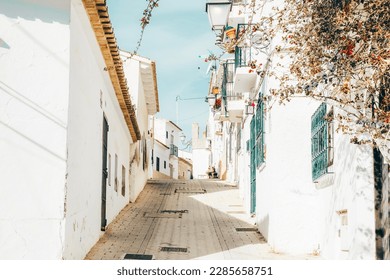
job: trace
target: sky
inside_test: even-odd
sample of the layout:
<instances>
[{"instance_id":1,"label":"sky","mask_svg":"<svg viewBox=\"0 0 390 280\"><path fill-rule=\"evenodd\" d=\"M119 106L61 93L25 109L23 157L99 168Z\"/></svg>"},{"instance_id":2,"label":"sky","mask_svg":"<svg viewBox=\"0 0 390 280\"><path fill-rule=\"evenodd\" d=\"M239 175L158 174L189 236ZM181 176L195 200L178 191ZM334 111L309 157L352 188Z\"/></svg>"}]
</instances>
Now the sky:
<instances>
[{"instance_id":1,"label":"sky","mask_svg":"<svg viewBox=\"0 0 390 280\"><path fill-rule=\"evenodd\" d=\"M221 53L220 49L214 45L215 36L211 30L205 8L205 0L159 0L159 6L153 10L150 23L146 26L143 39L138 55L148 58L156 62L160 109L156 117L169 119L177 124L176 105L176 97L180 96L178 103L178 124L186 135L186 141L190 140L192 123L197 122L203 132L208 116L209 108L205 100L209 85L209 76L206 72L209 64L205 62L205 58L211 52L217 55ZM141 31L140 20L147 5L148 0L107 0L110 18L113 25L119 48L131 52L135 50ZM201 99L184 100L197 97Z\"/></svg>"}]
</instances>

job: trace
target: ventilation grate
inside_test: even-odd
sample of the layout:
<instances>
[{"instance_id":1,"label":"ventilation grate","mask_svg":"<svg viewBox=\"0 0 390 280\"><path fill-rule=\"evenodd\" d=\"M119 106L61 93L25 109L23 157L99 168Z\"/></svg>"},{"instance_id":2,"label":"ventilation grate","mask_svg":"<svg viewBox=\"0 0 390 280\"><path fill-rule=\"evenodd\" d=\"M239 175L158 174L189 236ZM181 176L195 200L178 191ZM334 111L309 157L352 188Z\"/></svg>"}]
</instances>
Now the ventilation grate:
<instances>
[{"instance_id":1,"label":"ventilation grate","mask_svg":"<svg viewBox=\"0 0 390 280\"><path fill-rule=\"evenodd\" d=\"M249 227L250 228L246 228L242 227L244 228L235 228L237 232L256 232L258 231L257 228Z\"/></svg>"},{"instance_id":2,"label":"ventilation grate","mask_svg":"<svg viewBox=\"0 0 390 280\"><path fill-rule=\"evenodd\" d=\"M202 194L206 193L206 190L204 189L193 189L181 188L177 188L176 190L175 188L175 193L187 193L198 194Z\"/></svg>"},{"instance_id":3,"label":"ventilation grate","mask_svg":"<svg viewBox=\"0 0 390 280\"><path fill-rule=\"evenodd\" d=\"M182 213L167 212L163 213L151 213L145 212L144 215L145 218L182 218Z\"/></svg>"},{"instance_id":4,"label":"ventilation grate","mask_svg":"<svg viewBox=\"0 0 390 280\"><path fill-rule=\"evenodd\" d=\"M188 250L188 248L180 247L161 247L161 251L166 252L181 252L186 253Z\"/></svg>"},{"instance_id":5,"label":"ventilation grate","mask_svg":"<svg viewBox=\"0 0 390 280\"><path fill-rule=\"evenodd\" d=\"M175 214L179 213L184 214L182 213L187 213L190 211L186 210L162 210L159 212L164 213L175 213Z\"/></svg>"},{"instance_id":6,"label":"ventilation grate","mask_svg":"<svg viewBox=\"0 0 390 280\"><path fill-rule=\"evenodd\" d=\"M151 260L153 259L153 255L136 254L127 254L124 256L124 260Z\"/></svg>"}]
</instances>

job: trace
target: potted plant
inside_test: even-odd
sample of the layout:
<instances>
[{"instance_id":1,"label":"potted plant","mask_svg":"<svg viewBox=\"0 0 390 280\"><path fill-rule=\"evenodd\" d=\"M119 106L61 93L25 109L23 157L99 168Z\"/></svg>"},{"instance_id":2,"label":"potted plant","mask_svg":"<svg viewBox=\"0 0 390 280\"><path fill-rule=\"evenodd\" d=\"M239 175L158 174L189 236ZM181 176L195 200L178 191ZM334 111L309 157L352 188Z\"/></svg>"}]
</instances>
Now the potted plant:
<instances>
[{"instance_id":1,"label":"potted plant","mask_svg":"<svg viewBox=\"0 0 390 280\"><path fill-rule=\"evenodd\" d=\"M222 101L221 98L219 98L215 100L214 109L218 109L221 108Z\"/></svg>"},{"instance_id":2,"label":"potted plant","mask_svg":"<svg viewBox=\"0 0 390 280\"><path fill-rule=\"evenodd\" d=\"M219 87L214 86L212 89L212 94L217 95L219 92Z\"/></svg>"},{"instance_id":3,"label":"potted plant","mask_svg":"<svg viewBox=\"0 0 390 280\"><path fill-rule=\"evenodd\" d=\"M236 37L236 30L235 28L231 26L227 26L225 30L225 33L228 38L233 39Z\"/></svg>"}]
</instances>

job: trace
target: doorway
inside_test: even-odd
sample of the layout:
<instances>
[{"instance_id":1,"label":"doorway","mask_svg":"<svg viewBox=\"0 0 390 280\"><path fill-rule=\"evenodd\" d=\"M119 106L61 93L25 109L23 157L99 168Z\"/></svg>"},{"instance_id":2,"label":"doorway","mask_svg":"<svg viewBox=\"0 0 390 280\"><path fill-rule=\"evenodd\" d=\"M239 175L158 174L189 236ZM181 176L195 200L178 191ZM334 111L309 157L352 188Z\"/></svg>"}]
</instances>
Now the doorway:
<instances>
[{"instance_id":1,"label":"doorway","mask_svg":"<svg viewBox=\"0 0 390 280\"><path fill-rule=\"evenodd\" d=\"M108 139L108 129L109 131L108 123L105 117L103 115L103 124L102 145L102 182L101 203L101 231L105 231L107 223L106 214L106 202L107 182L108 173L107 168L107 161Z\"/></svg>"}]
</instances>

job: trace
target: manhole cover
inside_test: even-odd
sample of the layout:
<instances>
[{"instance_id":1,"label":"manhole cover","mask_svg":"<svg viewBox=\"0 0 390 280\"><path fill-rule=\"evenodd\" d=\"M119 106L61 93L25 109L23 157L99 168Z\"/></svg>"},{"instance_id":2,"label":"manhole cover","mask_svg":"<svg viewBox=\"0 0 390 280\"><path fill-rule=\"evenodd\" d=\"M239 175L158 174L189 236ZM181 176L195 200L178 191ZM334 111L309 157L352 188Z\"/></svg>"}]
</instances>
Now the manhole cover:
<instances>
[{"instance_id":1,"label":"manhole cover","mask_svg":"<svg viewBox=\"0 0 390 280\"><path fill-rule=\"evenodd\" d=\"M153 255L136 254L127 254L124 256L124 260L132 260L130 259L139 260L151 260L153 259Z\"/></svg>"},{"instance_id":2,"label":"manhole cover","mask_svg":"<svg viewBox=\"0 0 390 280\"><path fill-rule=\"evenodd\" d=\"M186 210L162 210L159 212L164 213L183 213L181 214L185 213L187 213L190 211Z\"/></svg>"},{"instance_id":3,"label":"manhole cover","mask_svg":"<svg viewBox=\"0 0 390 280\"><path fill-rule=\"evenodd\" d=\"M248 228L235 228L237 232L257 232L257 228L253 228L252 227Z\"/></svg>"},{"instance_id":4,"label":"manhole cover","mask_svg":"<svg viewBox=\"0 0 390 280\"><path fill-rule=\"evenodd\" d=\"M184 253L188 251L188 248L180 247L161 247L161 251L166 252L182 252Z\"/></svg>"}]
</instances>

